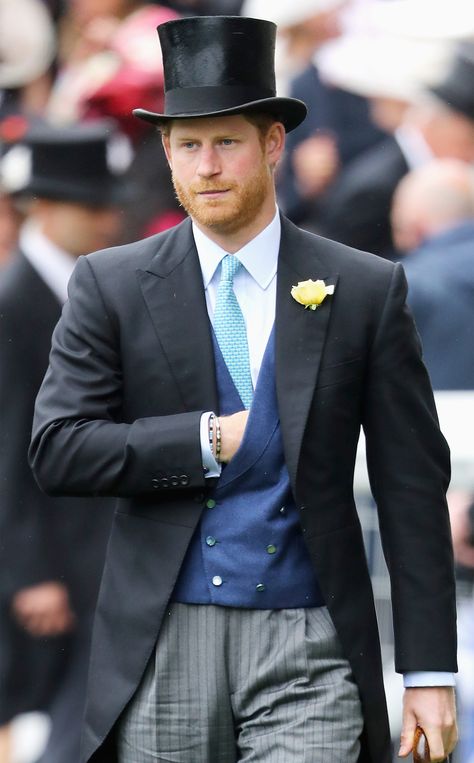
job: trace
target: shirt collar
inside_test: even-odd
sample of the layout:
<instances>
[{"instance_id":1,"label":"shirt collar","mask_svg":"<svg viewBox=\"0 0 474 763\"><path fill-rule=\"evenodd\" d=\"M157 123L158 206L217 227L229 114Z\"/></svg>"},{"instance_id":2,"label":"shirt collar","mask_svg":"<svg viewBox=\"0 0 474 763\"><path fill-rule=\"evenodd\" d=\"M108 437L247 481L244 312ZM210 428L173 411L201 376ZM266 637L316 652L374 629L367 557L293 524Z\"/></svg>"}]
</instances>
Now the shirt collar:
<instances>
[{"instance_id":1,"label":"shirt collar","mask_svg":"<svg viewBox=\"0 0 474 763\"><path fill-rule=\"evenodd\" d=\"M281 223L278 209L276 209L275 216L269 225L235 254L247 271L263 290L267 288L276 273L281 234ZM193 222L193 233L202 272L204 287L208 287L222 259L228 253L204 234Z\"/></svg>"},{"instance_id":2,"label":"shirt collar","mask_svg":"<svg viewBox=\"0 0 474 763\"><path fill-rule=\"evenodd\" d=\"M433 159L433 154L426 140L420 130L411 125L403 124L395 131L394 136L405 159L410 170L414 169Z\"/></svg>"}]
</instances>

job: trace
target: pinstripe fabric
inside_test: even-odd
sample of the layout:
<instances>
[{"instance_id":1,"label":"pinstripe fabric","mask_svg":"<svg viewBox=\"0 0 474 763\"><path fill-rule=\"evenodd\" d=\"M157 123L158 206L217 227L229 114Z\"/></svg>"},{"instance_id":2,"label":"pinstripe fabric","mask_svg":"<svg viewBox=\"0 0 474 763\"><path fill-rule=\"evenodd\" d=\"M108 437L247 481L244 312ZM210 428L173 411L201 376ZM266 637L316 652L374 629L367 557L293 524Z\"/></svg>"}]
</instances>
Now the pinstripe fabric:
<instances>
[{"instance_id":1,"label":"pinstripe fabric","mask_svg":"<svg viewBox=\"0 0 474 763\"><path fill-rule=\"evenodd\" d=\"M157 648L134 698L126 709L118 729L119 763L309 763L355 763L358 757L362 718L358 693L347 662L342 656L335 630L326 607L279 610L251 610L177 603L172 605L159 636Z\"/></svg>"}]
</instances>

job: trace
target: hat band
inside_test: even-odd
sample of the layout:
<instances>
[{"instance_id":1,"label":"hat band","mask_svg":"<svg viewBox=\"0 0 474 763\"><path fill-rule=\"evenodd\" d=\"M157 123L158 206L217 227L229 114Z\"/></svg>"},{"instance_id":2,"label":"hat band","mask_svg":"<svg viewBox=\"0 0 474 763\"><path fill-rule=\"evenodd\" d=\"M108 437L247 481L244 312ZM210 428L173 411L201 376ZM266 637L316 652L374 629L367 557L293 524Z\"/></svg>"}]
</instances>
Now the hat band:
<instances>
[{"instance_id":1,"label":"hat band","mask_svg":"<svg viewBox=\"0 0 474 763\"><path fill-rule=\"evenodd\" d=\"M176 116L184 114L194 114L212 113L256 101L275 97L276 91L269 88L263 88L248 86L237 86L228 85L224 86L211 86L171 89L165 93L165 116Z\"/></svg>"}]
</instances>

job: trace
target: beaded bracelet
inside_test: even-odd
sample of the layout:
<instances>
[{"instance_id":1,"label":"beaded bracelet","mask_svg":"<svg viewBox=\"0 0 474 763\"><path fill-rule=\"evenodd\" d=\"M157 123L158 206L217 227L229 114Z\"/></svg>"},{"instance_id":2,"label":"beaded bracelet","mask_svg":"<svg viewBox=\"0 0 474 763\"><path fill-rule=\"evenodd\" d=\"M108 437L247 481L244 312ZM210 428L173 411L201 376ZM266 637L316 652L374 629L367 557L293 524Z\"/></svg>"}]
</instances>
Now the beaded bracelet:
<instances>
[{"instance_id":1,"label":"beaded bracelet","mask_svg":"<svg viewBox=\"0 0 474 763\"><path fill-rule=\"evenodd\" d=\"M214 422L216 434L216 450L215 455L216 461L220 462L221 446L221 431L219 419L216 415L214 418Z\"/></svg>"},{"instance_id":2,"label":"beaded bracelet","mask_svg":"<svg viewBox=\"0 0 474 763\"><path fill-rule=\"evenodd\" d=\"M208 431L209 444L211 451L211 452L214 457L214 422L216 418L215 414L211 413L209 417L209 423L208 421L209 426Z\"/></svg>"}]
</instances>

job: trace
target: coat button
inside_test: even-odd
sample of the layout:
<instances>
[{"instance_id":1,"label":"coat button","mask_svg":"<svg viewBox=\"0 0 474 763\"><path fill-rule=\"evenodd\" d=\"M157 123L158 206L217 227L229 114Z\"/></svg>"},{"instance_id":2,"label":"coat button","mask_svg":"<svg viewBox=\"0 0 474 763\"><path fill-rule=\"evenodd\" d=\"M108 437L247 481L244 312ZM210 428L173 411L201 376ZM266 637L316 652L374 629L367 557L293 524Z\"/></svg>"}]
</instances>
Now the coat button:
<instances>
[{"instance_id":1,"label":"coat button","mask_svg":"<svg viewBox=\"0 0 474 763\"><path fill-rule=\"evenodd\" d=\"M156 479L158 478L153 478L151 481L152 487L155 489L159 489L160 487L160 480Z\"/></svg>"},{"instance_id":2,"label":"coat button","mask_svg":"<svg viewBox=\"0 0 474 763\"><path fill-rule=\"evenodd\" d=\"M213 498L207 500L206 505L207 508L212 509L216 506L216 502Z\"/></svg>"},{"instance_id":3,"label":"coat button","mask_svg":"<svg viewBox=\"0 0 474 763\"><path fill-rule=\"evenodd\" d=\"M169 486L169 480L167 477L163 477L160 481L160 486L163 488L168 488Z\"/></svg>"},{"instance_id":4,"label":"coat button","mask_svg":"<svg viewBox=\"0 0 474 763\"><path fill-rule=\"evenodd\" d=\"M210 547L212 547L216 545L217 541L213 536L207 536L206 539L206 544Z\"/></svg>"},{"instance_id":5,"label":"coat button","mask_svg":"<svg viewBox=\"0 0 474 763\"><path fill-rule=\"evenodd\" d=\"M286 513L286 508L287 507L283 506L279 509L279 513L283 515Z\"/></svg>"},{"instance_id":6,"label":"coat button","mask_svg":"<svg viewBox=\"0 0 474 763\"><path fill-rule=\"evenodd\" d=\"M277 547L273 544L269 544L268 546L267 544L266 550L268 554L275 554L277 550Z\"/></svg>"},{"instance_id":7,"label":"coat button","mask_svg":"<svg viewBox=\"0 0 474 763\"><path fill-rule=\"evenodd\" d=\"M179 481L180 485L185 486L187 486L188 485L190 480L188 475L182 474L181 476L180 474Z\"/></svg>"},{"instance_id":8,"label":"coat button","mask_svg":"<svg viewBox=\"0 0 474 763\"><path fill-rule=\"evenodd\" d=\"M179 480L178 476L174 475L172 475L169 481L171 486L173 487L177 487L179 484Z\"/></svg>"},{"instance_id":9,"label":"coat button","mask_svg":"<svg viewBox=\"0 0 474 763\"><path fill-rule=\"evenodd\" d=\"M212 578L212 582L214 586L218 587L222 585L223 581L221 577L217 575Z\"/></svg>"},{"instance_id":10,"label":"coat button","mask_svg":"<svg viewBox=\"0 0 474 763\"><path fill-rule=\"evenodd\" d=\"M261 592L265 591L265 585L261 583L260 583L256 585L256 590L257 592Z\"/></svg>"}]
</instances>

